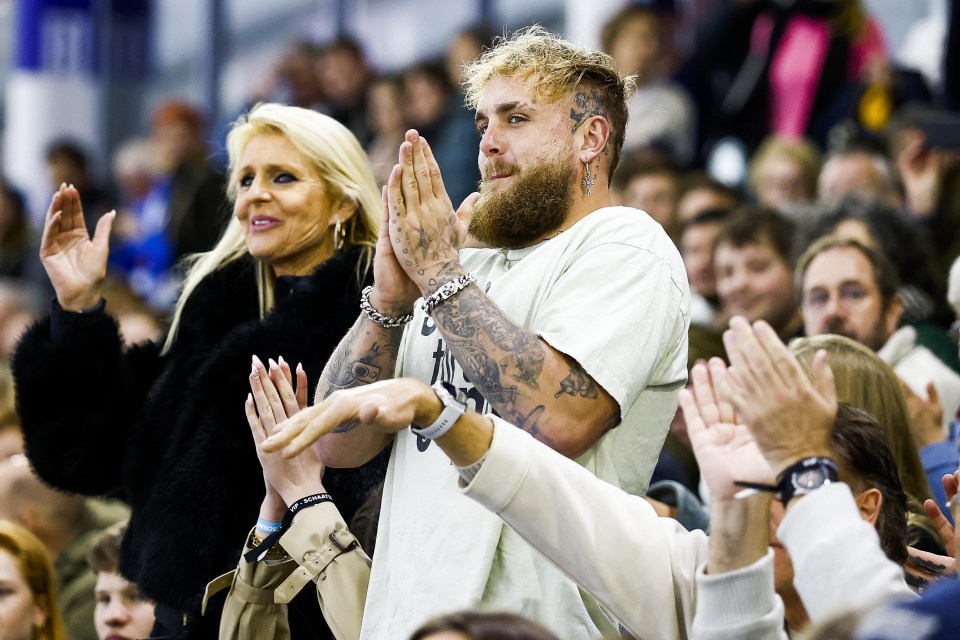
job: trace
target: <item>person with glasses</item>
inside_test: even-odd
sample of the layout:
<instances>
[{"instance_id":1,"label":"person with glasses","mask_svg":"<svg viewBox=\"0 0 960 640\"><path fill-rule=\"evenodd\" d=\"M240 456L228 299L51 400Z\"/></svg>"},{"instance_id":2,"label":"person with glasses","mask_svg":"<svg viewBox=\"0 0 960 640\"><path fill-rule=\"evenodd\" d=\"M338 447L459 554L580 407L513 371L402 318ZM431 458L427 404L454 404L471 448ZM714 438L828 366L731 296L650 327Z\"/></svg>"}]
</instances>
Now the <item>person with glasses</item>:
<instances>
[{"instance_id":1,"label":"person with glasses","mask_svg":"<svg viewBox=\"0 0 960 640\"><path fill-rule=\"evenodd\" d=\"M801 298L801 309L807 335L838 334L854 339L872 349L891 366L904 383L908 402L917 408L911 414L920 455L931 486L937 488L942 474L957 469L957 449L947 438L960 405L960 377L926 348L917 343L915 328L899 325L902 313L902 304L898 294L895 270L884 254L853 239L827 236L812 244L798 260L797 275ZM922 422L934 422L933 428L924 428Z\"/></svg>"}]
</instances>

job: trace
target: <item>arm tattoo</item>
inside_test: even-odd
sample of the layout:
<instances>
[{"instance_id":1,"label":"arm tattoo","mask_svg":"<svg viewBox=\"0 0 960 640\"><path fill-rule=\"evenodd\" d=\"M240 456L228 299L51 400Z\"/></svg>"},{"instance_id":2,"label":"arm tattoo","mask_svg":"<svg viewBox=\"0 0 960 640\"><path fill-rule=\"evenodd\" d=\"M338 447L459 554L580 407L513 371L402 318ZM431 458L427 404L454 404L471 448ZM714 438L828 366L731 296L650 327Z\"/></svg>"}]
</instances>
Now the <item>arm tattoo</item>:
<instances>
[{"instance_id":1,"label":"arm tattoo","mask_svg":"<svg viewBox=\"0 0 960 640\"><path fill-rule=\"evenodd\" d=\"M476 286L469 286L434 309L433 316L451 351L463 369L464 374L502 417L556 450L557 442L544 432L542 421L546 413L545 398L539 391L550 348L535 334L511 322L495 304ZM600 396L598 386L574 358L563 355L570 372L560 383L559 392L543 389L542 393L558 398L565 396L582 400L597 400ZM462 274L462 269L450 268L438 273L438 280L447 281ZM620 417L618 408L603 424L604 431L617 424Z\"/></svg>"},{"instance_id":2,"label":"arm tattoo","mask_svg":"<svg viewBox=\"0 0 960 640\"><path fill-rule=\"evenodd\" d=\"M338 346L325 367L316 396L326 398L336 391L373 383L381 379L392 377L402 335L402 329L384 329L376 326L365 317L361 316ZM332 433L345 433L358 428L361 424L359 420L352 420L334 428ZM369 348L363 348L369 341Z\"/></svg>"},{"instance_id":3,"label":"arm tattoo","mask_svg":"<svg viewBox=\"0 0 960 640\"><path fill-rule=\"evenodd\" d=\"M601 94L597 89L590 89L589 93L585 91L577 91L574 97L576 108L571 108L570 113L570 117L573 122L571 129L571 133L576 132L577 128L587 119L594 116L600 116L609 119Z\"/></svg>"},{"instance_id":4,"label":"arm tattoo","mask_svg":"<svg viewBox=\"0 0 960 640\"><path fill-rule=\"evenodd\" d=\"M546 347L536 336L510 322L499 309L492 309L489 300L475 285L467 288L435 309L434 316L451 350L463 368L465 374L504 419L531 433L535 437L556 449L556 444L540 430L538 423L546 408L539 403L528 413L517 405L526 397L525 390L538 390L540 377L546 358Z\"/></svg>"},{"instance_id":5,"label":"arm tattoo","mask_svg":"<svg viewBox=\"0 0 960 640\"><path fill-rule=\"evenodd\" d=\"M570 369L569 374L561 381L559 390L554 394L554 398L558 398L563 395L593 399L598 398L598 393L596 384L593 380L579 364L576 360L569 356L563 354L564 358Z\"/></svg>"}]
</instances>

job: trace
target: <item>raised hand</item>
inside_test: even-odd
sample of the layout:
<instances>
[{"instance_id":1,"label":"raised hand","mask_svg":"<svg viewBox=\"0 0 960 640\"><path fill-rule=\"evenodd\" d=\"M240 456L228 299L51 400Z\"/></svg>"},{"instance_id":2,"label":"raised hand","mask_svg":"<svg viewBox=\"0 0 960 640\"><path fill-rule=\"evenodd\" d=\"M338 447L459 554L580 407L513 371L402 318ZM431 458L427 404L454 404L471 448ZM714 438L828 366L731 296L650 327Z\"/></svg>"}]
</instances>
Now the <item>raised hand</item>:
<instances>
[{"instance_id":1,"label":"raised hand","mask_svg":"<svg viewBox=\"0 0 960 640\"><path fill-rule=\"evenodd\" d=\"M292 376L288 365L281 360L279 364L270 359L270 372L255 355L250 376L251 391L245 405L246 416L256 444L257 454L263 469L267 493L265 504L274 504L274 519L284 513L286 506L307 495L324 492L322 481L324 467L313 449L307 449L295 456L288 458L264 450L261 445L267 438L275 434L289 417L297 414L306 406L308 385L306 374L299 365L296 372L296 388L292 387ZM280 505L275 501L276 496L281 499Z\"/></svg>"},{"instance_id":2,"label":"raised hand","mask_svg":"<svg viewBox=\"0 0 960 640\"><path fill-rule=\"evenodd\" d=\"M956 543L955 528L944 515L941 506L931 499L926 499L923 505L924 510L943 541L947 551L952 556L960 556L960 545ZM954 504L960 484L960 470L952 474L945 474L941 480L948 503ZM957 513L953 513L955 523Z\"/></svg>"},{"instance_id":3,"label":"raised hand","mask_svg":"<svg viewBox=\"0 0 960 640\"><path fill-rule=\"evenodd\" d=\"M409 130L400 149L400 162L391 174L387 186L389 206L389 232L400 265L423 294L429 294L450 277L451 272L459 269L459 250L464 239L459 218L453 207L444 187L439 167L426 141L414 130Z\"/></svg>"},{"instance_id":4,"label":"raised hand","mask_svg":"<svg viewBox=\"0 0 960 640\"><path fill-rule=\"evenodd\" d=\"M106 275L109 236L115 215L114 211L105 214L98 221L93 239L89 235L85 225L79 193L73 186L62 185L53 197L45 219L40 248L40 258L55 290L58 302L65 310L79 311L96 306L100 300L102 283Z\"/></svg>"},{"instance_id":5,"label":"raised hand","mask_svg":"<svg viewBox=\"0 0 960 640\"><path fill-rule=\"evenodd\" d=\"M697 363L691 372L692 386L681 391L680 403L687 426L687 432L702 475L709 489L712 501L724 501L732 499L739 489L733 481L739 481L770 485L774 482L775 474L754 440L748 428L738 418L732 405L722 398L717 389L725 383L726 365L718 358L712 358L708 364Z\"/></svg>"},{"instance_id":6,"label":"raised hand","mask_svg":"<svg viewBox=\"0 0 960 640\"><path fill-rule=\"evenodd\" d=\"M934 214L942 188L943 168L943 156L942 152L928 148L924 134L915 133L909 143L905 145L897 160L898 167L904 186L909 212L916 217L923 219Z\"/></svg>"},{"instance_id":7,"label":"raised hand","mask_svg":"<svg viewBox=\"0 0 960 640\"><path fill-rule=\"evenodd\" d=\"M943 410L936 388L932 381L927 384L927 399L925 400L913 391L903 380L898 378L900 385L908 410L911 432L918 449L936 443L944 441L946 437L942 426Z\"/></svg>"},{"instance_id":8,"label":"raised hand","mask_svg":"<svg viewBox=\"0 0 960 640\"><path fill-rule=\"evenodd\" d=\"M297 456L322 436L331 432L344 432L360 427L370 427L386 433L395 433L404 429L412 423L429 424L439 415L442 406L431 387L411 377L383 381L359 387L337 391L319 403L302 411L288 420L280 429L260 445L265 452L282 451L285 456Z\"/></svg>"},{"instance_id":9,"label":"raised hand","mask_svg":"<svg viewBox=\"0 0 960 640\"><path fill-rule=\"evenodd\" d=\"M812 366L815 384L810 382L797 360L765 321L757 321L752 326L743 318L738 316L731 319L729 329L724 333L723 340L732 365L728 371L721 392L730 401L753 435L760 449L777 474L799 459L814 456L830 457L830 440L837 409L837 400L833 375L823 351L816 353Z\"/></svg>"},{"instance_id":10,"label":"raised hand","mask_svg":"<svg viewBox=\"0 0 960 640\"><path fill-rule=\"evenodd\" d=\"M400 265L390 234L391 217L386 185L382 190L382 202L381 221L374 261L374 290L371 297L371 303L379 312L391 317L398 317L410 313L414 302L420 295L420 290ZM399 165L395 165L393 173L399 173Z\"/></svg>"}]
</instances>

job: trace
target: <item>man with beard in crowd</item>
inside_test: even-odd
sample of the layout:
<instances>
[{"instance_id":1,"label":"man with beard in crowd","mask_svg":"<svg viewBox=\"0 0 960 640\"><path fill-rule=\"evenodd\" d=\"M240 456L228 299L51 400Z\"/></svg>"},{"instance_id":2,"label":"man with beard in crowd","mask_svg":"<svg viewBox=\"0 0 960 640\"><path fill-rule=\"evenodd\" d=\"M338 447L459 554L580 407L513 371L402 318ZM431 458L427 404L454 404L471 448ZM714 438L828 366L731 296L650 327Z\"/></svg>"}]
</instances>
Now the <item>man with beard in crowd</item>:
<instances>
[{"instance_id":1,"label":"man with beard in crowd","mask_svg":"<svg viewBox=\"0 0 960 640\"><path fill-rule=\"evenodd\" d=\"M943 410L942 422L945 433L960 408L960 377L917 341L916 329L909 325L899 326L903 307L897 291L896 270L884 254L853 239L828 236L812 244L798 260L797 270L804 324L807 335L838 334L851 338L874 350L918 396L927 398L931 384Z\"/></svg>"},{"instance_id":2,"label":"man with beard in crowd","mask_svg":"<svg viewBox=\"0 0 960 640\"><path fill-rule=\"evenodd\" d=\"M685 380L690 296L681 258L662 228L639 210L610 206L609 183L623 144L630 80L620 79L610 56L574 46L535 26L500 42L470 67L466 100L476 111L482 180L468 232L483 248L462 249L465 231L447 196L429 144L415 131L408 132L384 194L384 223L376 253L375 284L364 293L360 318L329 361L317 389L317 403L335 391L370 394L375 413L377 387L355 388L392 377L410 376L432 384L431 400L440 416L433 424L416 424L394 436L365 425L373 416L363 411L330 425L328 406L344 394L296 414L264 448L299 451L331 430L317 445L324 462L335 467L359 465L393 443L363 626L362 638L403 638L430 616L467 608L512 610L538 621L566 639L618 636L618 623L497 517L458 493L458 470L431 440L442 436L465 407L502 417L606 480L636 494L644 494Z\"/></svg>"}]
</instances>

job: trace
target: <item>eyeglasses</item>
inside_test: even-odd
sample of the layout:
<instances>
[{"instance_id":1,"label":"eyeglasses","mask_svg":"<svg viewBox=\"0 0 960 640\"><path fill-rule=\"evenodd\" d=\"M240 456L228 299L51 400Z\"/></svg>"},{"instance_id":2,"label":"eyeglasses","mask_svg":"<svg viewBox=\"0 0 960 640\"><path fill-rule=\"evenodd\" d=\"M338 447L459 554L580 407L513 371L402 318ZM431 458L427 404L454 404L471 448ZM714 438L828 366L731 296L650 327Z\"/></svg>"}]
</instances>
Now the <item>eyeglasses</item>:
<instances>
[{"instance_id":1,"label":"eyeglasses","mask_svg":"<svg viewBox=\"0 0 960 640\"><path fill-rule=\"evenodd\" d=\"M863 302L871 293L869 290L858 284L851 283L841 286L837 293L840 306L847 308L856 306ZM818 309L825 307L828 303L832 296L831 292L821 288L816 288L809 291L804 295L803 302L804 307Z\"/></svg>"}]
</instances>

